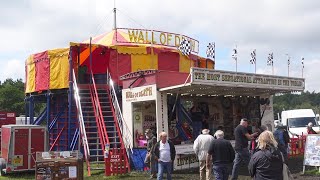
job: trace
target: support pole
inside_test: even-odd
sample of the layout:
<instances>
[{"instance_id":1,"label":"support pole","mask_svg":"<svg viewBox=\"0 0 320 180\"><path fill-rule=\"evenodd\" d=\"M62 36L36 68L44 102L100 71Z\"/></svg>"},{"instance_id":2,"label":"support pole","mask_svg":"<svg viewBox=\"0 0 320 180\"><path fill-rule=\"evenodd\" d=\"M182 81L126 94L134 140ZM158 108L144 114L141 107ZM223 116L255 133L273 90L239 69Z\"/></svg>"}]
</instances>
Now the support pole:
<instances>
[{"instance_id":1,"label":"support pole","mask_svg":"<svg viewBox=\"0 0 320 180\"><path fill-rule=\"evenodd\" d=\"M50 92L48 92L47 95L47 103L46 110L47 108L46 112L47 110L46 114L47 112L46 116L47 114L47 120L46 121L47 125L47 129L49 132L49 127L50 113L50 99L51 101L50 95L51 97Z\"/></svg>"},{"instance_id":2,"label":"support pole","mask_svg":"<svg viewBox=\"0 0 320 180\"><path fill-rule=\"evenodd\" d=\"M30 96L29 101L29 124L33 124L34 118L34 97Z\"/></svg>"},{"instance_id":3,"label":"support pole","mask_svg":"<svg viewBox=\"0 0 320 180\"><path fill-rule=\"evenodd\" d=\"M26 95L25 100L25 126L27 124L28 110L28 99L29 99Z\"/></svg>"},{"instance_id":4,"label":"support pole","mask_svg":"<svg viewBox=\"0 0 320 180\"><path fill-rule=\"evenodd\" d=\"M73 82L72 71L73 67L72 60L72 47L70 47L70 51L69 66L69 82L68 105L68 111L69 109L68 114L68 145L67 150L69 150L72 139L71 132L71 123L72 107L72 102L73 86Z\"/></svg>"},{"instance_id":5,"label":"support pole","mask_svg":"<svg viewBox=\"0 0 320 180\"><path fill-rule=\"evenodd\" d=\"M89 57L90 69L90 84L94 83L92 82L92 78L95 78L91 76L93 76L92 69L92 37L90 37L89 51L90 51Z\"/></svg>"}]
</instances>

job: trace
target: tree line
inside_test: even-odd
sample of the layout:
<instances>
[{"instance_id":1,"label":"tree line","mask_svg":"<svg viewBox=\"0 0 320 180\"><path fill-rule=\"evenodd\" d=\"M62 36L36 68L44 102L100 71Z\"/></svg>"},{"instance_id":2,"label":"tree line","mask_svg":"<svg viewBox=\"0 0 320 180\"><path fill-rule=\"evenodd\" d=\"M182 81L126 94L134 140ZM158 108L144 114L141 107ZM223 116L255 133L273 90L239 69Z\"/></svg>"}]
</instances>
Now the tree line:
<instances>
[{"instance_id":1,"label":"tree line","mask_svg":"<svg viewBox=\"0 0 320 180\"><path fill-rule=\"evenodd\" d=\"M300 94L291 94L275 95L273 100L273 104L275 119L277 119L277 113L282 113L280 112L284 110L301 109L313 109L316 114L320 114L320 93L305 91L307 92L303 92Z\"/></svg>"},{"instance_id":2,"label":"tree line","mask_svg":"<svg viewBox=\"0 0 320 180\"><path fill-rule=\"evenodd\" d=\"M5 111L16 112L17 116L21 115L25 115L27 113L28 117L28 112L25 112L26 105L25 100L25 95L24 91L25 89L25 85L21 78L16 80L9 78L2 82L0 80L0 111ZM274 114L277 119L277 113L282 113L280 112L284 110L297 109L313 109L315 113L320 114L320 93L306 91L299 94L289 94L275 95L273 100ZM35 115L37 116L44 109L45 105L43 104L36 104L35 109Z\"/></svg>"}]
</instances>

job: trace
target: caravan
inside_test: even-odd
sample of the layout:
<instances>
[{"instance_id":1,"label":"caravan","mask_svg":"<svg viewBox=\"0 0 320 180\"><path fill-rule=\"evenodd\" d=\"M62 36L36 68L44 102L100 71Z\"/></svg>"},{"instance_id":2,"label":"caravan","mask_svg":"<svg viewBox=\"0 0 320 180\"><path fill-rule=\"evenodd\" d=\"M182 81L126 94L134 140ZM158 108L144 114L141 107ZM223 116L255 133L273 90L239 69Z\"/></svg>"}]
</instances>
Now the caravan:
<instances>
[{"instance_id":1,"label":"caravan","mask_svg":"<svg viewBox=\"0 0 320 180\"><path fill-rule=\"evenodd\" d=\"M312 109L294 109L296 110L292 110L282 111L281 116L281 121L284 126L287 126L289 133L290 137L296 136L299 135L306 135L307 133L307 126L310 122L313 124L314 130L319 131L319 127L318 123L316 119L316 116Z\"/></svg>"}]
</instances>

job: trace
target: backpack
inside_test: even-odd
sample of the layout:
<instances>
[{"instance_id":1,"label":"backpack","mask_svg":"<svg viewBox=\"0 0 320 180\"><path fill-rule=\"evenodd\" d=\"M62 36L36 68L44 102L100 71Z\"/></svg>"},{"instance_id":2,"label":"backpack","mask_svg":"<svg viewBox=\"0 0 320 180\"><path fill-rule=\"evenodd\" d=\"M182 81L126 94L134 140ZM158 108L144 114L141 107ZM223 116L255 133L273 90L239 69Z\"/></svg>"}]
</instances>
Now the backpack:
<instances>
[{"instance_id":1,"label":"backpack","mask_svg":"<svg viewBox=\"0 0 320 180\"><path fill-rule=\"evenodd\" d=\"M283 137L286 144L288 144L290 141L290 137L287 130L283 130Z\"/></svg>"}]
</instances>

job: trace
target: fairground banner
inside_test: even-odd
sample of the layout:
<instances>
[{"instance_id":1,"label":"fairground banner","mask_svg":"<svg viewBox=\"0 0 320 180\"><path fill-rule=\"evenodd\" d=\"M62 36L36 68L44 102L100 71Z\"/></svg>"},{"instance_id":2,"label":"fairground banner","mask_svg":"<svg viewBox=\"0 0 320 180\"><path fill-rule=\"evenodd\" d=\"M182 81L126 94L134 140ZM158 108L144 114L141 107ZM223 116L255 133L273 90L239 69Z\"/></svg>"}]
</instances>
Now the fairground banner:
<instances>
[{"instance_id":1,"label":"fairground banner","mask_svg":"<svg viewBox=\"0 0 320 180\"><path fill-rule=\"evenodd\" d=\"M139 29L121 28L117 28L117 30L123 31L129 35L130 43L140 44L144 44L159 45L171 47L178 47L183 39L185 39L189 40L191 44L191 48L192 52L197 53L199 52L199 41L184 35L173 33L155 30ZM116 41L120 43L124 43L128 43L127 41L125 42L124 41L121 37L116 37Z\"/></svg>"}]
</instances>

